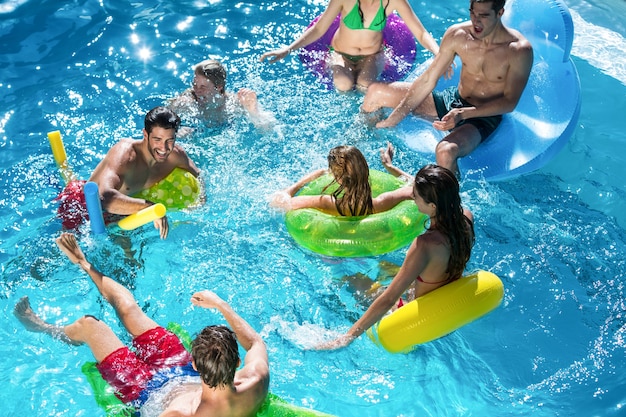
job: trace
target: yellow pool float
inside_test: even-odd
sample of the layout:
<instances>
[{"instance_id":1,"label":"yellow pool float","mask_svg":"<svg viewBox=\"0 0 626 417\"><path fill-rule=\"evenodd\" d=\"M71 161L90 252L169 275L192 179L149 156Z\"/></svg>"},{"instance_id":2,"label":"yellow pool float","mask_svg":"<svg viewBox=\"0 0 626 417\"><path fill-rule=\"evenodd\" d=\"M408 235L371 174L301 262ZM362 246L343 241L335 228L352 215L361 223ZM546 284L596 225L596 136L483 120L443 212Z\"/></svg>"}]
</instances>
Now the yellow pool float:
<instances>
[{"instance_id":1,"label":"yellow pool float","mask_svg":"<svg viewBox=\"0 0 626 417\"><path fill-rule=\"evenodd\" d=\"M432 341L446 335L479 318L498 307L503 299L504 289L501 280L493 273L481 270L443 286L408 303L382 319L368 330L367 334L374 343L393 353L405 353L411 350L417 345Z\"/></svg>"}]
</instances>

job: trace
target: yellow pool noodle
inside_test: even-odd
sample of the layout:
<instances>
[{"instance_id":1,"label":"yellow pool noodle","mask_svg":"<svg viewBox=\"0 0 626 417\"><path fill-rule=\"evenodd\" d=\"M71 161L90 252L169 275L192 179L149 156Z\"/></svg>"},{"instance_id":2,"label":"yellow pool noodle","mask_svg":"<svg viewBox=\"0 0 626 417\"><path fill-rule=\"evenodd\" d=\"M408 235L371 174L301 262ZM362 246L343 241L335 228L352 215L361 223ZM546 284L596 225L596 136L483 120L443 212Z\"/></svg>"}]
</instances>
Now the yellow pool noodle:
<instances>
[{"instance_id":1,"label":"yellow pool noodle","mask_svg":"<svg viewBox=\"0 0 626 417\"><path fill-rule=\"evenodd\" d=\"M61 135L60 131L52 131L47 134L50 144L54 158L59 168L61 174L66 183L68 183L75 179L75 175L70 168L67 161L67 157Z\"/></svg>"},{"instance_id":2,"label":"yellow pool noodle","mask_svg":"<svg viewBox=\"0 0 626 417\"><path fill-rule=\"evenodd\" d=\"M56 162L59 166L65 165L67 158L60 132L61 131L52 131L47 134L52 150L53 155Z\"/></svg>"},{"instance_id":3,"label":"yellow pool noodle","mask_svg":"<svg viewBox=\"0 0 626 417\"><path fill-rule=\"evenodd\" d=\"M166 208L162 203L158 203L143 209L119 221L118 224L119 227L125 230L132 230L141 226L147 223L156 219L161 218L166 215Z\"/></svg>"}]
</instances>

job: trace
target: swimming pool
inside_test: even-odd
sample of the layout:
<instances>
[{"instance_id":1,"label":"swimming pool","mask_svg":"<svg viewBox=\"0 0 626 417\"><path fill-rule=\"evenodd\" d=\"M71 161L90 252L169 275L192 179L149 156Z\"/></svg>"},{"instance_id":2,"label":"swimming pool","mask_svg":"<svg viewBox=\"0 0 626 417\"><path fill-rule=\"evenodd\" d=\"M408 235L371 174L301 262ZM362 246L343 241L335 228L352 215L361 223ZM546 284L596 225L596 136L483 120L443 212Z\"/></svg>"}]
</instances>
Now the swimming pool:
<instances>
[{"instance_id":1,"label":"swimming pool","mask_svg":"<svg viewBox=\"0 0 626 417\"><path fill-rule=\"evenodd\" d=\"M293 403L341 416L624 415L626 304L624 294L626 224L622 111L626 94L624 2L568 0L577 30L572 53L581 78L583 101L579 126L569 144L548 166L534 173L506 182L464 181L463 202L475 212L477 239L469 269L485 268L501 276L505 286L504 304L494 313L440 340L425 345L408 355L390 355L362 337L349 348L334 353L302 350L329 330L345 330L361 312L352 295L339 283L342 276L359 272L376 277L379 260L402 262L404 250L372 259L334 260L304 252L288 237L281 214L268 208L266 195L324 164L328 148L345 142L359 147L374 168L382 169L376 152L389 139L398 147L397 163L408 171L433 159L412 152L389 131L369 131L356 118L360 96L336 94L315 83L294 55L284 65L266 66L256 62L259 54L293 38L321 11L326 1L255 2L199 1L159 2L136 10L132 2L58 2L12 0L0 4L0 101L1 188L0 205L2 348L0 397L5 415L91 416L100 414L79 367L91 357L87 348L72 348L24 330L12 314L14 303L28 294L36 311L60 325L89 312L120 328L87 279L59 255L52 241L61 229L53 199L63 185L44 136L51 130L61 130L73 171L85 178L118 137L139 135L144 112L187 86L191 78L190 65L208 56L222 59L228 68L230 89L248 86L258 91L262 104L281 121L271 133L260 133L240 117L223 130L207 129L192 140L180 141L203 171L209 204L188 214L175 214L169 238L162 242L150 226L135 233L92 236L86 229L80 240L100 268L130 286L144 310L161 323L176 319L193 333L219 317L190 307L188 300L193 290L209 287L225 298L265 337L271 358L271 391ZM453 0L440 5L411 1L426 27L439 39L448 25L466 17L467 0Z\"/></svg>"}]
</instances>

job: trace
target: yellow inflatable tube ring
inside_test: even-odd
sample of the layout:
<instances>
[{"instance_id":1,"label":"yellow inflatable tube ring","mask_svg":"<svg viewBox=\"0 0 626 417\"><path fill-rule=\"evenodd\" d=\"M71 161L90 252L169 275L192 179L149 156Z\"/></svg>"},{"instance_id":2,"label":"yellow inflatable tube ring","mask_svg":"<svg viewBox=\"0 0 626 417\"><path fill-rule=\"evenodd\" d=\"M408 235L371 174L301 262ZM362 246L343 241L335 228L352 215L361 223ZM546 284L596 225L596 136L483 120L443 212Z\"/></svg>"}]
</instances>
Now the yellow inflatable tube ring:
<instances>
[{"instance_id":1,"label":"yellow inflatable tube ring","mask_svg":"<svg viewBox=\"0 0 626 417\"><path fill-rule=\"evenodd\" d=\"M493 273L482 270L443 286L414 300L388 315L366 332L372 341L392 353L407 352L413 349L417 345L431 341L446 335L484 315L499 306L503 298L504 290L501 280Z\"/></svg>"}]
</instances>

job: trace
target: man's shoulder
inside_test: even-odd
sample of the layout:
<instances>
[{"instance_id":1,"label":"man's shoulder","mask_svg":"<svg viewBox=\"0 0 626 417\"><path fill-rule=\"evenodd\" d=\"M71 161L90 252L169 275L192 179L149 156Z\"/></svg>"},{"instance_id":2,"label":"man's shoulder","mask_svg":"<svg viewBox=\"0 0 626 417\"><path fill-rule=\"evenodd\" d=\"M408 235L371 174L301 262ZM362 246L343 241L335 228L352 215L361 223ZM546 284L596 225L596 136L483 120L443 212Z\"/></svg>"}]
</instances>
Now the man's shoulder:
<instances>
[{"instance_id":1,"label":"man's shoulder","mask_svg":"<svg viewBox=\"0 0 626 417\"><path fill-rule=\"evenodd\" d=\"M527 52L532 51L532 46L529 40L525 37L518 31L514 29L509 29L516 39L511 43L511 47L516 50L521 52L525 51Z\"/></svg>"},{"instance_id":2,"label":"man's shoulder","mask_svg":"<svg viewBox=\"0 0 626 417\"><path fill-rule=\"evenodd\" d=\"M445 35L452 37L466 37L470 32L472 25L471 21L464 21L452 25L447 28Z\"/></svg>"},{"instance_id":3,"label":"man's shoulder","mask_svg":"<svg viewBox=\"0 0 626 417\"><path fill-rule=\"evenodd\" d=\"M526 37L525 37L518 31L511 28L505 27L508 39L505 43L506 45L508 60L513 63L515 63L521 67L531 67L533 58L533 49L531 44Z\"/></svg>"},{"instance_id":4,"label":"man's shoulder","mask_svg":"<svg viewBox=\"0 0 626 417\"><path fill-rule=\"evenodd\" d=\"M514 49L521 50L528 49L528 50L532 49L530 42L528 41L522 33L515 29L502 24L500 27L499 43L508 45L509 49Z\"/></svg>"},{"instance_id":5,"label":"man's shoulder","mask_svg":"<svg viewBox=\"0 0 626 417\"><path fill-rule=\"evenodd\" d=\"M472 24L471 21L466 21L451 25L446 31L441 42L440 48L448 49L457 53L467 47L467 43L471 38L471 28Z\"/></svg>"},{"instance_id":6,"label":"man's shoulder","mask_svg":"<svg viewBox=\"0 0 626 417\"><path fill-rule=\"evenodd\" d=\"M176 143L173 147L170 155L174 156L176 158L188 158L188 156L185 150L180 144Z\"/></svg>"},{"instance_id":7,"label":"man's shoulder","mask_svg":"<svg viewBox=\"0 0 626 417\"><path fill-rule=\"evenodd\" d=\"M107 153L107 156L121 155L135 152L135 147L140 141L127 138L122 138L117 141L109 150Z\"/></svg>"},{"instance_id":8,"label":"man's shoulder","mask_svg":"<svg viewBox=\"0 0 626 417\"><path fill-rule=\"evenodd\" d=\"M112 146L110 150L126 149L133 148L141 142L141 140L137 140L129 138L121 138Z\"/></svg>"}]
</instances>

